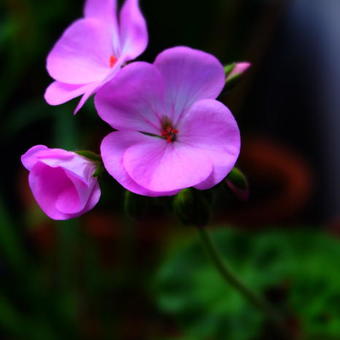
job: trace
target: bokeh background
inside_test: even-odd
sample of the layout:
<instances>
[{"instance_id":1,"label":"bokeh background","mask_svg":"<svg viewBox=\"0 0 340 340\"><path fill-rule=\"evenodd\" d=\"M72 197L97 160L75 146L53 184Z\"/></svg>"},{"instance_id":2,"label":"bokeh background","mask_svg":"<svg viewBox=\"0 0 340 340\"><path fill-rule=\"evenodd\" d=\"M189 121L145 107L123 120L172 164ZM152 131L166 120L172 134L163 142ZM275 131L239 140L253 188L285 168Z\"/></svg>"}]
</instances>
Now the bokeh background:
<instances>
[{"instance_id":1,"label":"bokeh background","mask_svg":"<svg viewBox=\"0 0 340 340\"><path fill-rule=\"evenodd\" d=\"M72 113L77 101L51 108L44 102L43 93L51 80L45 69L46 56L56 40L71 22L82 15L83 1L55 0L0 0L0 110L1 114L0 239L0 339L52 340L57 339L219 340L280 339L280 335L269 327L261 314L220 279L199 242L195 229L182 225L172 216L171 199L140 199L137 221L133 222L123 215L123 190L108 175L101 178L103 197L96 209L76 220L55 223L44 216L33 200L27 184L27 174L20 163L20 157L31 145L40 144L73 150L88 149L98 152L101 138L111 130L96 114L91 100L76 117ZM169 1L141 0L141 6L148 22L150 41L148 50L139 58L151 62L161 50L176 45L186 45L213 53L225 64L236 61L251 61L252 67L235 88L219 97L232 110L241 128L243 145L238 165L248 177L250 185L250 200L241 202L224 187L219 191L214 208L214 217L209 230L225 257L248 285L260 292L284 312L293 339L340 339L340 178L340 63L340 2L336 0L175 0Z\"/></svg>"}]
</instances>

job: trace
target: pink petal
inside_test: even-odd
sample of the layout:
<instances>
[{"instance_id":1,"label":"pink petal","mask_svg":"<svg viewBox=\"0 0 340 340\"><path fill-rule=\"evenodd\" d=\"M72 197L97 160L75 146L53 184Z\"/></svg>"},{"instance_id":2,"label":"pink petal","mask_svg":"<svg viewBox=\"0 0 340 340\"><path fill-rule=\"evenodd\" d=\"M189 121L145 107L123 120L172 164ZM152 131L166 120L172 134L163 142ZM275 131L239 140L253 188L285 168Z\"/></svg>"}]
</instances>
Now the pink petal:
<instances>
[{"instance_id":1,"label":"pink petal","mask_svg":"<svg viewBox=\"0 0 340 340\"><path fill-rule=\"evenodd\" d=\"M55 204L56 209L61 212L65 214L74 214L78 213L83 209L86 202L82 201L79 200L79 196L77 192L75 187L70 185L63 191L58 195Z\"/></svg>"},{"instance_id":2,"label":"pink petal","mask_svg":"<svg viewBox=\"0 0 340 340\"><path fill-rule=\"evenodd\" d=\"M122 49L122 54L126 60L130 60L134 59L143 53L148 43L148 35L146 23L144 18L141 12L139 7L138 0L126 0L122 8L120 15L120 37Z\"/></svg>"},{"instance_id":3,"label":"pink petal","mask_svg":"<svg viewBox=\"0 0 340 340\"><path fill-rule=\"evenodd\" d=\"M38 161L48 166L53 168L62 167L74 176L84 182L88 187L94 179L92 175L95 171L95 164L91 161L84 157L77 154L77 153L57 148L48 148L42 145L38 145L28 150L22 157L27 164L29 161L31 167L37 163Z\"/></svg>"},{"instance_id":4,"label":"pink petal","mask_svg":"<svg viewBox=\"0 0 340 340\"><path fill-rule=\"evenodd\" d=\"M168 196L176 194L178 192L154 192L146 189L138 184L129 176L124 167L123 162L123 156L125 152L130 146L143 142L148 138L152 138L136 132L127 131L123 132L119 131L117 132L112 132L104 138L101 144L101 155L105 168L113 178L119 182L126 189L137 194L148 196Z\"/></svg>"},{"instance_id":5,"label":"pink petal","mask_svg":"<svg viewBox=\"0 0 340 340\"><path fill-rule=\"evenodd\" d=\"M84 14L86 18L93 18L97 19L103 23L111 28L113 32L112 39L114 53L115 57L120 55L120 44L118 24L117 15L117 0L87 0L85 6L84 10Z\"/></svg>"},{"instance_id":6,"label":"pink petal","mask_svg":"<svg viewBox=\"0 0 340 340\"><path fill-rule=\"evenodd\" d=\"M65 198L64 193L72 189L72 183L65 174L64 170L60 168L51 168L39 161L33 168L29 175L29 183L34 197L39 205L46 215L55 220L62 220L69 219L70 215L57 209L55 202L58 200L58 197ZM71 198L67 203L74 207L78 204L76 192L73 190Z\"/></svg>"},{"instance_id":7,"label":"pink petal","mask_svg":"<svg viewBox=\"0 0 340 340\"><path fill-rule=\"evenodd\" d=\"M50 149L46 151L42 151L39 155L39 161L48 166L54 168L61 167L71 174L70 180L73 180L73 177L78 179L82 182L89 186L94 180L93 175L95 171L95 164L83 157L72 152L70 152L60 149ZM63 151L64 151L65 155L57 155Z\"/></svg>"},{"instance_id":8,"label":"pink petal","mask_svg":"<svg viewBox=\"0 0 340 340\"><path fill-rule=\"evenodd\" d=\"M89 98L89 97L93 95L97 89L101 86L101 83L90 83L85 92L79 102L74 111L74 114L77 114Z\"/></svg>"},{"instance_id":9,"label":"pink petal","mask_svg":"<svg viewBox=\"0 0 340 340\"><path fill-rule=\"evenodd\" d=\"M165 111L161 108L163 96L163 80L158 70L153 65L143 62L136 62L125 67L108 83L101 88L97 93L95 97L95 106L100 117L114 128L120 130L134 130L156 134L160 134L160 114Z\"/></svg>"},{"instance_id":10,"label":"pink petal","mask_svg":"<svg viewBox=\"0 0 340 340\"><path fill-rule=\"evenodd\" d=\"M224 69L221 63L213 56L204 52L186 47L177 47L166 50L157 56L154 64L161 72L166 80L166 101L168 110L171 114L174 125L181 115L197 100L210 98L214 99L219 95L223 88L225 83L225 78Z\"/></svg>"},{"instance_id":11,"label":"pink petal","mask_svg":"<svg viewBox=\"0 0 340 340\"><path fill-rule=\"evenodd\" d=\"M47 146L43 145L38 145L31 147L26 153L21 156L21 161L24 166L27 170L31 170L34 165L39 161L39 158L37 156L39 155L40 151L47 150L48 148Z\"/></svg>"},{"instance_id":12,"label":"pink petal","mask_svg":"<svg viewBox=\"0 0 340 340\"><path fill-rule=\"evenodd\" d=\"M95 19L82 19L73 23L63 34L50 53L47 59L47 68L50 75L56 80L65 83L78 85L103 80L110 72L110 58L113 54L113 48L112 37L114 33L112 29L107 25Z\"/></svg>"},{"instance_id":13,"label":"pink petal","mask_svg":"<svg viewBox=\"0 0 340 340\"><path fill-rule=\"evenodd\" d=\"M215 185L225 178L233 167L238 157L240 149L240 133L236 122L230 110L224 105L216 100L207 99L196 102L180 121L177 127L179 131L178 137L178 141L198 148L209 158L213 165L213 171L207 180L195 186L199 189L207 189Z\"/></svg>"},{"instance_id":14,"label":"pink petal","mask_svg":"<svg viewBox=\"0 0 340 340\"><path fill-rule=\"evenodd\" d=\"M92 187L97 184L97 180L91 176L91 178L85 181L72 173L72 172L66 170L65 174L71 181L73 185L68 187L63 193L59 195L56 204L56 208L64 213L71 214L78 214L82 212L87 204L93 192Z\"/></svg>"},{"instance_id":15,"label":"pink petal","mask_svg":"<svg viewBox=\"0 0 340 340\"><path fill-rule=\"evenodd\" d=\"M86 0L86 1L84 9L84 13L85 17L91 18L97 18L101 20L114 20L112 19L118 20L116 19L117 5L117 1L115 0Z\"/></svg>"},{"instance_id":16,"label":"pink petal","mask_svg":"<svg viewBox=\"0 0 340 340\"><path fill-rule=\"evenodd\" d=\"M91 89L98 84L89 83L91 84L79 85L67 84L55 81L49 85L49 86L46 90L44 97L46 101L49 105L57 105L62 104L81 95L88 93L92 93Z\"/></svg>"},{"instance_id":17,"label":"pink petal","mask_svg":"<svg viewBox=\"0 0 340 340\"><path fill-rule=\"evenodd\" d=\"M43 161L45 160L49 162L54 162L59 165L66 161L72 160L75 156L76 154L72 152L63 149L55 148L45 148L47 149L43 149L36 153L36 156L39 161Z\"/></svg>"},{"instance_id":18,"label":"pink petal","mask_svg":"<svg viewBox=\"0 0 340 340\"><path fill-rule=\"evenodd\" d=\"M96 179L94 183L92 186L92 191L90 192L90 196L88 201L86 205L83 210L78 214L80 215L90 210L99 202L101 195L101 191L97 180Z\"/></svg>"},{"instance_id":19,"label":"pink petal","mask_svg":"<svg viewBox=\"0 0 340 340\"><path fill-rule=\"evenodd\" d=\"M76 155L75 153L67 151L63 149L51 149L43 145L37 145L30 148L21 158L23 165L30 171L37 162L45 162L49 165L50 164L55 167L56 167L65 162L69 161L73 161Z\"/></svg>"},{"instance_id":20,"label":"pink petal","mask_svg":"<svg viewBox=\"0 0 340 340\"><path fill-rule=\"evenodd\" d=\"M145 141L131 146L125 153L123 159L124 166L127 172L135 182L151 191L174 191L193 186L203 181L209 176L212 171L212 165L210 159L199 149L179 142L169 143L164 139L146 136Z\"/></svg>"}]
</instances>

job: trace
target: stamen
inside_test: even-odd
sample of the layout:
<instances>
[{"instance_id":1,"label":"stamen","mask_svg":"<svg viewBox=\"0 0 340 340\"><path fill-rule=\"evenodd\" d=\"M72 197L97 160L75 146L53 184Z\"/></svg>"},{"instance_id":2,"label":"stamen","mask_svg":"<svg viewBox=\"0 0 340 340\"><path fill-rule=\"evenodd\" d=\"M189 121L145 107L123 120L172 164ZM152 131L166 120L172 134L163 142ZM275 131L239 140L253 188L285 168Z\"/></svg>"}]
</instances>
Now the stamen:
<instances>
[{"instance_id":1,"label":"stamen","mask_svg":"<svg viewBox=\"0 0 340 340\"><path fill-rule=\"evenodd\" d=\"M110 68L112 68L115 64L117 62L117 58L115 56L111 55L109 61Z\"/></svg>"},{"instance_id":2,"label":"stamen","mask_svg":"<svg viewBox=\"0 0 340 340\"><path fill-rule=\"evenodd\" d=\"M171 123L167 122L163 125L163 127L161 131L161 136L165 139L167 143L171 143L175 141L177 137L176 135L178 134L178 130L173 127L172 127Z\"/></svg>"}]
</instances>

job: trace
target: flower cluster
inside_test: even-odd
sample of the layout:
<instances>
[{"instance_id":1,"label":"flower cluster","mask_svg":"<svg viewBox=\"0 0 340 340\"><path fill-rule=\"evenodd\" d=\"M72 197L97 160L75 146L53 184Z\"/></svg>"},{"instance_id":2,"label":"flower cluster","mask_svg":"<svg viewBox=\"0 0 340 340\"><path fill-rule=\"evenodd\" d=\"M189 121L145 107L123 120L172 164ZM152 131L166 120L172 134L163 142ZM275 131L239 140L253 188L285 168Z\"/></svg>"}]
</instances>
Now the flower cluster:
<instances>
[{"instance_id":1,"label":"flower cluster","mask_svg":"<svg viewBox=\"0 0 340 340\"><path fill-rule=\"evenodd\" d=\"M117 16L117 0L86 0L83 18L76 21L64 32L47 57L47 69L54 81L46 90L45 99L50 105L59 105L77 97L82 96L75 110L77 113L91 95L95 95L95 107L99 116L115 130L104 138L101 144L101 158L106 171L126 189L139 195L152 196L171 196L186 188L193 187L200 190L209 189L224 179L232 169L238 157L240 148L240 136L237 124L230 110L216 99L222 91L228 79L240 75L250 66L246 63L234 64L227 72L215 57L207 53L187 47L175 47L161 52L153 63L139 62L126 63L136 58L145 50L148 40L147 28L137 0L126 0ZM59 149L50 149L45 146L39 145L31 148L22 156L22 162L29 171L29 184L36 200L44 212L53 219L67 219L76 217L93 208L100 198L100 191L96 174L97 163L83 155Z\"/></svg>"}]
</instances>

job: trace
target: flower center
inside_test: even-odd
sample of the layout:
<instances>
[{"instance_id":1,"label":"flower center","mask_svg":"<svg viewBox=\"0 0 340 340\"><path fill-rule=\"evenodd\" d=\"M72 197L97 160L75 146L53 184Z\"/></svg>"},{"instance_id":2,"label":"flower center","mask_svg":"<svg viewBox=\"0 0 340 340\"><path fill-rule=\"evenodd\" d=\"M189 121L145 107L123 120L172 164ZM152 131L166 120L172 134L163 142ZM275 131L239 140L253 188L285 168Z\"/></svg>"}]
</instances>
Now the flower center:
<instances>
[{"instance_id":1,"label":"flower center","mask_svg":"<svg viewBox=\"0 0 340 340\"><path fill-rule=\"evenodd\" d=\"M115 56L111 55L109 59L109 64L110 68L114 68L113 67L117 61L117 58Z\"/></svg>"},{"instance_id":2,"label":"flower center","mask_svg":"<svg viewBox=\"0 0 340 340\"><path fill-rule=\"evenodd\" d=\"M173 127L170 122L165 122L163 125L161 132L161 136L165 139L167 143L171 143L175 141L176 141L178 130Z\"/></svg>"}]
</instances>

